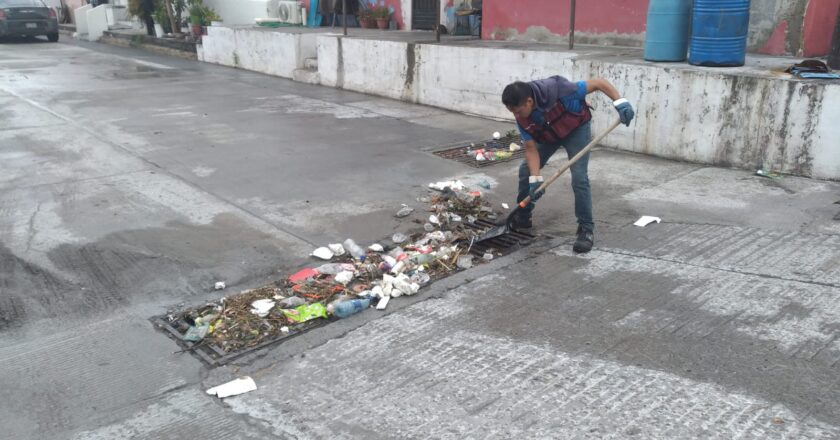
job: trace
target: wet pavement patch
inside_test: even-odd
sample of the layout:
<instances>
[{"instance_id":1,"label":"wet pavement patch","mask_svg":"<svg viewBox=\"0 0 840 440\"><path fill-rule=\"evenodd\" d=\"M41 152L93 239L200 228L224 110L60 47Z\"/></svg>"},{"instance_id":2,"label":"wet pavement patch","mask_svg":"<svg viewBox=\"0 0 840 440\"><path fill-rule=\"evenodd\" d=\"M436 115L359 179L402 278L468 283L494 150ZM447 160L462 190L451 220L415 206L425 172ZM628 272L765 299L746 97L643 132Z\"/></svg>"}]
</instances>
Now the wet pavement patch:
<instances>
[{"instance_id":1,"label":"wet pavement patch","mask_svg":"<svg viewBox=\"0 0 840 440\"><path fill-rule=\"evenodd\" d=\"M497 140L488 140L469 143L453 147L448 147L434 152L435 155L445 159L453 160L476 168L481 168L496 164L508 162L524 158L524 151L521 140L518 135L509 132L507 135Z\"/></svg>"},{"instance_id":2,"label":"wet pavement patch","mask_svg":"<svg viewBox=\"0 0 840 440\"><path fill-rule=\"evenodd\" d=\"M459 181L432 183L430 187L443 185L443 190L433 191L431 196L418 198L419 202L431 204L423 210L417 210L413 219L406 218L414 212L403 207L396 216L411 221L405 225L406 230L363 248L350 239L313 250L312 258L321 261L265 286L229 295L219 300L188 308L181 307L150 319L153 324L179 345L180 352L193 354L210 367L223 365L251 353L288 340L314 329L372 307L383 311L391 299L412 295L434 282L513 252L541 238L523 231L514 231L488 240L478 241L478 237L506 217L506 213L496 213L477 191L471 191ZM215 288L224 289L225 285L220 282ZM418 216L429 218L425 223Z\"/></svg>"}]
</instances>

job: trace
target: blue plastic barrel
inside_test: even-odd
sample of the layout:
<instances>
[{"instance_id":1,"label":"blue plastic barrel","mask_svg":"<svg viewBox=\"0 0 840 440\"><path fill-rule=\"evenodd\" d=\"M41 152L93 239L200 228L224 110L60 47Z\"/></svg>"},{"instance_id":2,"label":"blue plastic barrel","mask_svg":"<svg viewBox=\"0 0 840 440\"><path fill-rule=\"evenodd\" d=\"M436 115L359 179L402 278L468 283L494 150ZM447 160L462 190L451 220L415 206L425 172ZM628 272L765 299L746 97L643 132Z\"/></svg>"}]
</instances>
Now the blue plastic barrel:
<instances>
[{"instance_id":1,"label":"blue plastic barrel","mask_svg":"<svg viewBox=\"0 0 840 440\"><path fill-rule=\"evenodd\" d=\"M692 28L690 43L689 63L694 65L709 66L742 66L745 61L749 20L750 0L695 0L693 9Z\"/></svg>"},{"instance_id":2,"label":"blue plastic barrel","mask_svg":"<svg viewBox=\"0 0 840 440\"><path fill-rule=\"evenodd\" d=\"M692 0L650 0L648 11L644 58L650 61L682 61L686 59L690 29Z\"/></svg>"}]
</instances>

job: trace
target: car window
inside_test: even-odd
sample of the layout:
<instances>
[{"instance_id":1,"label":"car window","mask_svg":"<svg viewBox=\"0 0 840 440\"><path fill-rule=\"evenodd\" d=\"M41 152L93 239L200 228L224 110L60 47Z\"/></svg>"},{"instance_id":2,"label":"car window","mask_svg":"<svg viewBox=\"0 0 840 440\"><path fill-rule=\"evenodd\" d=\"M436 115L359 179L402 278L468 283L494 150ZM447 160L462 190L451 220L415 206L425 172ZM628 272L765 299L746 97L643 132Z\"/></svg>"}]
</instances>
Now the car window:
<instances>
[{"instance_id":1,"label":"car window","mask_svg":"<svg viewBox=\"0 0 840 440\"><path fill-rule=\"evenodd\" d=\"M41 0L0 0L0 7L42 7L47 7Z\"/></svg>"}]
</instances>

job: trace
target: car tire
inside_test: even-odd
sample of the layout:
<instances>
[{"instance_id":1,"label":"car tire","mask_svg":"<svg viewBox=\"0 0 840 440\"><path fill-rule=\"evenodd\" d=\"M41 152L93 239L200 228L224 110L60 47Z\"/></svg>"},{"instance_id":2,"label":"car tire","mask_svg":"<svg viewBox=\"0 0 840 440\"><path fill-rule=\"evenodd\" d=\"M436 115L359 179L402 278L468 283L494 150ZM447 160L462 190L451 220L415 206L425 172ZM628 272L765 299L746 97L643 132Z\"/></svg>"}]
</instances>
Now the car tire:
<instances>
[{"instance_id":1,"label":"car tire","mask_svg":"<svg viewBox=\"0 0 840 440\"><path fill-rule=\"evenodd\" d=\"M49 42L58 42L59 38L59 34L57 33L51 33L53 34L48 34L47 37Z\"/></svg>"}]
</instances>

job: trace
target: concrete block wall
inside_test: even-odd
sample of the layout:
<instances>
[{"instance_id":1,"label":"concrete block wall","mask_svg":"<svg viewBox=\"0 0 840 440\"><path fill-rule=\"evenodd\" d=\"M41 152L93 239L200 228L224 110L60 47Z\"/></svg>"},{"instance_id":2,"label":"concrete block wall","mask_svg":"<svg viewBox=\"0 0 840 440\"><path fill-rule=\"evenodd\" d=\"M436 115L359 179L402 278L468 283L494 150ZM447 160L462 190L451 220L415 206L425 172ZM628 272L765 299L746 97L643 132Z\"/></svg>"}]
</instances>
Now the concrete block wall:
<instances>
[{"instance_id":1,"label":"concrete block wall","mask_svg":"<svg viewBox=\"0 0 840 440\"><path fill-rule=\"evenodd\" d=\"M87 41L97 41L103 34L103 33L109 29L108 16L108 12L111 6L106 4L86 11L87 29Z\"/></svg>"},{"instance_id":2,"label":"concrete block wall","mask_svg":"<svg viewBox=\"0 0 840 440\"><path fill-rule=\"evenodd\" d=\"M575 79L605 76L636 106L638 115L629 128L621 127L603 141L606 146L678 160L749 169L765 168L810 177L840 180L840 149L834 147L834 140L840 139L840 106L834 105L840 95L840 85L789 80L759 75L749 69L700 69L681 64L664 65L635 61L600 60L563 52L385 42L321 35L317 43L321 84L473 114L510 120L511 116L500 102L501 89L513 80L526 80L558 74ZM596 95L589 99L596 113L595 130L603 130L616 115L608 98Z\"/></svg>"},{"instance_id":3,"label":"concrete block wall","mask_svg":"<svg viewBox=\"0 0 840 440\"><path fill-rule=\"evenodd\" d=\"M514 80L529 80L559 74L575 80L601 76L610 80L637 108L637 117L630 127L620 127L602 142L609 147L673 159L754 170L762 168L809 177L840 180L840 149L835 146L840 134L840 84L792 80L769 74L766 67L720 68L699 68L682 63L662 64L650 63L634 58L580 54L560 51L479 46L424 44L356 38L330 34L276 32L251 28L210 27L198 55L201 60L294 79L294 70L303 68L303 59L317 55L319 84L487 117L513 120L499 100L503 87ZM597 93L588 99L595 109L595 130L602 130L617 116L609 99Z\"/></svg>"},{"instance_id":4,"label":"concrete block wall","mask_svg":"<svg viewBox=\"0 0 840 440\"><path fill-rule=\"evenodd\" d=\"M76 26L76 33L79 35L84 35L88 34L87 11L94 9L89 5L84 5L84 6L77 8L73 10L73 20Z\"/></svg>"},{"instance_id":5,"label":"concrete block wall","mask_svg":"<svg viewBox=\"0 0 840 440\"><path fill-rule=\"evenodd\" d=\"M261 72L286 78L293 78L293 71L304 67L304 59L317 56L316 43L317 34L277 32L249 27L209 26L207 35L203 38L201 48L198 52L198 59L202 61Z\"/></svg>"}]
</instances>

